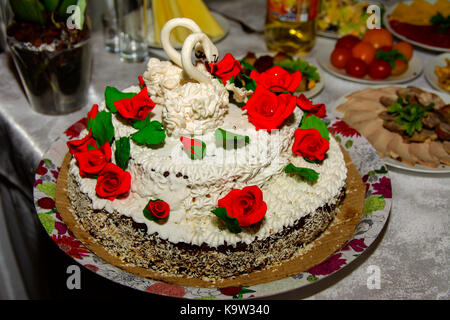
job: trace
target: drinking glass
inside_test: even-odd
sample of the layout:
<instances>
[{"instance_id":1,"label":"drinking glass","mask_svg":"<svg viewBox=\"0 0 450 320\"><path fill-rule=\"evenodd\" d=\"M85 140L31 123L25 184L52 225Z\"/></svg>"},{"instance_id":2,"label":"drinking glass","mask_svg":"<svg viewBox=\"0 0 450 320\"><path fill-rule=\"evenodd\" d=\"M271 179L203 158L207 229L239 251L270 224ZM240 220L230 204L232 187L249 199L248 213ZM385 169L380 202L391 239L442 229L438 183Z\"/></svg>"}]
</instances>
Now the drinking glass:
<instances>
[{"instance_id":1,"label":"drinking glass","mask_svg":"<svg viewBox=\"0 0 450 320\"><path fill-rule=\"evenodd\" d=\"M149 0L115 0L115 7L117 14L119 33L119 44L120 60L127 62L143 62L149 57L147 38L149 22L148 17L148 12Z\"/></svg>"},{"instance_id":2,"label":"drinking glass","mask_svg":"<svg viewBox=\"0 0 450 320\"><path fill-rule=\"evenodd\" d=\"M119 53L119 34L117 17L115 11L103 13L102 18L103 33L105 50L112 53Z\"/></svg>"}]
</instances>

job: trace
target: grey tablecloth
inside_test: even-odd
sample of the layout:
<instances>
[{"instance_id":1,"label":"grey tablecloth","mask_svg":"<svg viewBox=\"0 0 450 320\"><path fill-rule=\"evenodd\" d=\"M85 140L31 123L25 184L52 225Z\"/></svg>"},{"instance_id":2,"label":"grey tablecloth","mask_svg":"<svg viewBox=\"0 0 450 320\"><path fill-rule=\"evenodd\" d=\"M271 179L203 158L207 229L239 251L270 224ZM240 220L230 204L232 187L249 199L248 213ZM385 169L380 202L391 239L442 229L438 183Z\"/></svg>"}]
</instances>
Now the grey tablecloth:
<instances>
[{"instance_id":1,"label":"grey tablecloth","mask_svg":"<svg viewBox=\"0 0 450 320\"><path fill-rule=\"evenodd\" d=\"M73 296L72 292L66 290L66 268L74 263L50 241L36 217L32 197L32 187L35 168L52 143L70 125L84 116L93 103L101 102L106 84L123 89L136 81L136 77L145 71L145 63L139 64L119 63L118 56L104 52L101 32L95 32L92 40L94 44L94 61L93 80L89 95L89 103L80 111L66 116L46 116L35 113L30 109L8 54L0 53L0 141L1 145L0 166L0 299L17 299ZM272 297L278 299L449 299L449 234L450 174L422 174L391 168L389 174L392 179L393 203L390 218L378 239L365 253L349 266L322 281L308 287ZM221 53L230 52L237 56L243 55L249 50L256 52L266 51L262 33L245 34L239 23L229 20L230 29L228 36L217 45ZM361 84L341 80L320 69L325 81L325 89L313 100L319 103L332 103L345 94L367 87ZM78 290L78 296L102 295L111 296L137 294L85 271L82 290ZM234 17L246 22L245 15L251 16L253 22L264 19L265 7L260 1L241 1L247 3L246 10L239 10ZM367 283L370 267L374 265L381 269L381 289L369 289ZM212 8L230 15L230 2L208 1ZM317 64L314 57L322 46L334 40L319 38L315 47L307 59ZM421 58L425 65L434 57L435 53L419 50L414 53ZM429 85L422 75L408 84L429 89ZM151 49L153 53L164 57L163 51ZM252 28L259 29L255 23Z\"/></svg>"}]
</instances>

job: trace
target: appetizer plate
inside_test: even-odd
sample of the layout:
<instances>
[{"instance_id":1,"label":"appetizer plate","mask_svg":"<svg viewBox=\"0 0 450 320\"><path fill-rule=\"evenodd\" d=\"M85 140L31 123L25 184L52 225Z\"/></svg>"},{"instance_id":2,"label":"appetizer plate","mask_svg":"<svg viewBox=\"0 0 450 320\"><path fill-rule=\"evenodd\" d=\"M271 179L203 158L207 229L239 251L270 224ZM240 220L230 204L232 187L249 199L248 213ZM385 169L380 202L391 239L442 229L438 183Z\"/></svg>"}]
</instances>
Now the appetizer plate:
<instances>
[{"instance_id":1,"label":"appetizer plate","mask_svg":"<svg viewBox=\"0 0 450 320\"><path fill-rule=\"evenodd\" d=\"M376 80L371 78L367 75L361 78L351 76L346 73L345 69L340 69L335 67L331 64L330 57L331 54L334 49L334 43L327 43L329 44L324 44L320 51L318 49L317 61L325 70L331 74L343 79L355 82L361 83L378 85L383 84L391 84L402 83L410 81L418 77L422 73L423 69L423 63L417 55L413 55L409 63L408 69L402 74L397 76L390 76L385 79L380 80Z\"/></svg>"},{"instance_id":2,"label":"appetizer plate","mask_svg":"<svg viewBox=\"0 0 450 320\"><path fill-rule=\"evenodd\" d=\"M426 79L433 88L439 91L450 93L439 87L439 83L438 78L435 72L435 68L438 66L446 66L446 59L450 59L450 53L443 53L435 57L427 63L424 71L424 75Z\"/></svg>"},{"instance_id":3,"label":"appetizer plate","mask_svg":"<svg viewBox=\"0 0 450 320\"><path fill-rule=\"evenodd\" d=\"M228 33L230 28L228 20L222 15L216 12L211 12L211 13L218 23L222 28L224 30L224 34L223 35L219 37L211 38L211 39L214 43L218 42L224 38ZM149 20L149 30L147 39L148 45L149 47L154 48L162 48L161 44L157 44L154 39L153 23L152 18L153 16L151 11L150 10L148 14ZM182 44L178 43L173 43L173 47L177 49L181 49L182 48Z\"/></svg>"},{"instance_id":4,"label":"appetizer plate","mask_svg":"<svg viewBox=\"0 0 450 320\"><path fill-rule=\"evenodd\" d=\"M386 27L393 35L402 40L408 42L413 45L429 50L443 52L450 52L450 49L448 48L433 46L428 45L423 43L412 40L398 33L390 26L389 19L390 14L393 12L397 5L397 4L387 8L383 16L383 20L384 24ZM426 0L426 1L434 4L437 0ZM414 1L402 1L405 3L409 5Z\"/></svg>"},{"instance_id":5,"label":"appetizer plate","mask_svg":"<svg viewBox=\"0 0 450 320\"><path fill-rule=\"evenodd\" d=\"M338 39L343 36L337 33L332 31L318 30L317 33L318 36L334 39Z\"/></svg>"},{"instance_id":6,"label":"appetizer plate","mask_svg":"<svg viewBox=\"0 0 450 320\"><path fill-rule=\"evenodd\" d=\"M317 74L318 72L320 76L320 79L315 85L312 89L302 92L294 92L294 95L299 96L303 93L304 94L306 98L311 99L322 91L324 87L324 80L323 76L320 72L319 67L318 69L316 65L317 70ZM260 57L266 55L274 56L274 54L269 52L257 52L259 53L255 53L256 57ZM309 59L299 58L301 59L308 62L310 64L314 66L316 66ZM236 59L240 60L244 58L244 56L241 56ZM295 60L298 57L294 57Z\"/></svg>"},{"instance_id":7,"label":"appetizer plate","mask_svg":"<svg viewBox=\"0 0 450 320\"><path fill-rule=\"evenodd\" d=\"M436 168L421 165L416 163L413 167L390 157L381 158L388 166L405 170L413 172L424 173L440 174L445 173L450 173L450 166L442 164ZM342 96L333 102L327 104L327 113L332 117L339 118L337 119L343 118L344 115L340 112L336 110L337 107L347 101L346 96L352 93L347 93L346 95ZM439 95L443 99L445 103L450 103L450 95L444 93L429 89L423 89L423 90ZM375 86L372 88L381 88L386 86Z\"/></svg>"},{"instance_id":8,"label":"appetizer plate","mask_svg":"<svg viewBox=\"0 0 450 320\"><path fill-rule=\"evenodd\" d=\"M244 299L265 297L309 286L338 273L345 276L340 270L347 269L351 270L352 262L356 260L371 246L380 234L388 219L392 203L392 189L388 170L370 143L339 119L327 118L330 130L348 153L366 186L365 204L359 221L352 237L342 249L337 251L322 263L310 269L298 274L278 280L257 285L226 288L203 288L173 285L141 277L127 272L108 263L87 249L68 229L55 205L56 184L63 160L68 150L66 142L73 139L80 139L80 134L85 128L85 118L70 126L51 146L40 163L36 171L34 186L34 201L38 217L50 238L68 255L76 262L93 272L111 281L142 291L159 295L191 299Z\"/></svg>"}]
</instances>

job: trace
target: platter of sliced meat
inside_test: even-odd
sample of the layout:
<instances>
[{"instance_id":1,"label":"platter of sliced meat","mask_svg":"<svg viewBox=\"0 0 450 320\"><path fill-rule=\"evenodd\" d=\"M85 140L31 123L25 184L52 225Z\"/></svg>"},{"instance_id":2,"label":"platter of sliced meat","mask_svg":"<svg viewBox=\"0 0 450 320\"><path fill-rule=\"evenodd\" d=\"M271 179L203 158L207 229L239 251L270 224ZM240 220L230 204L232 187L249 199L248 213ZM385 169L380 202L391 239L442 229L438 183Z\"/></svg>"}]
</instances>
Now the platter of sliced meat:
<instances>
[{"instance_id":1,"label":"platter of sliced meat","mask_svg":"<svg viewBox=\"0 0 450 320\"><path fill-rule=\"evenodd\" d=\"M343 120L350 126L359 131L375 148L379 154L385 161L387 165L412 171L428 173L450 173L450 96L446 93L423 89L411 86L386 86L382 87L369 87L342 97L333 104L328 106L328 112Z\"/></svg>"}]
</instances>

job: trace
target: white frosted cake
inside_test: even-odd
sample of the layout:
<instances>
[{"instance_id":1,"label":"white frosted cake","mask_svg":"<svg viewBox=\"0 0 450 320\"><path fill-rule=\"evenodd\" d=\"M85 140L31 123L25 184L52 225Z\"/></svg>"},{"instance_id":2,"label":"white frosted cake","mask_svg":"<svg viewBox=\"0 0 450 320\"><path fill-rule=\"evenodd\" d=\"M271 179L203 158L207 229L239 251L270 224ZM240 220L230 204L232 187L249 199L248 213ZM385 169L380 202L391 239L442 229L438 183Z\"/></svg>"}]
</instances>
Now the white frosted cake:
<instances>
[{"instance_id":1,"label":"white frosted cake","mask_svg":"<svg viewBox=\"0 0 450 320\"><path fill-rule=\"evenodd\" d=\"M170 62L151 58L140 86L133 86L121 92L113 88L106 89L105 102L94 106L88 115L88 129L83 134L83 139L67 143L73 156L70 163L67 191L73 214L85 230L106 250L126 263L149 269L167 276L223 279L249 273L282 263L294 257L300 249L315 239L326 229L345 195L346 167L340 147L314 112L324 105L314 105L304 97L297 98L286 90L266 88L261 78L267 75L254 71L245 77L238 61L226 56L220 62L192 65L190 58L193 49L204 53L208 61L213 61L216 50L200 32L194 32L185 42L182 52ZM275 69L275 76L281 75L286 88L299 79ZM236 80L256 79L251 89ZM229 101L244 103L242 108Z\"/></svg>"}]
</instances>

